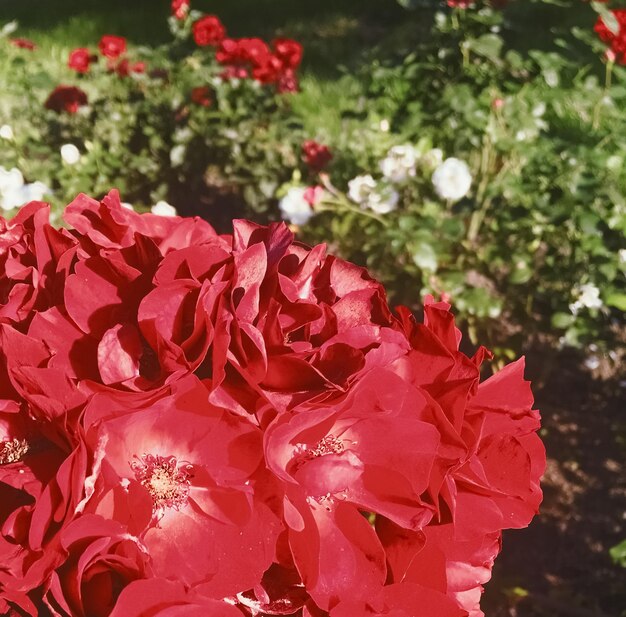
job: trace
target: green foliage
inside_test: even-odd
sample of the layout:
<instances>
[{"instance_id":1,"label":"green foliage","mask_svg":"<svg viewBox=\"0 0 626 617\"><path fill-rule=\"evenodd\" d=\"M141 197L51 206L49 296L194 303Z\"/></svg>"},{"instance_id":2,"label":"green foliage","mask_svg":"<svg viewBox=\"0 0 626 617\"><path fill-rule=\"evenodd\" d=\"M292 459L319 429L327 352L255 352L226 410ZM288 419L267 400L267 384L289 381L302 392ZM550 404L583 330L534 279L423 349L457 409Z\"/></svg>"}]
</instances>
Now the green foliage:
<instances>
[{"instance_id":1,"label":"green foliage","mask_svg":"<svg viewBox=\"0 0 626 617\"><path fill-rule=\"evenodd\" d=\"M442 203L433 190L430 168L418 160L416 174L396 187L400 196L397 209L376 219L367 211L361 217L344 194L308 225L304 234L314 241L328 236L329 229L344 255L368 265L390 285L393 298L402 302L426 293L449 295L470 331L492 341L520 348L535 336L553 335L553 341L575 345L602 341L615 346L615 334L623 330L626 301L626 149L620 136L625 132L626 68L608 62L602 70L598 60L605 48L592 31L595 15L590 9L587 32L561 33L548 48L526 49L512 44L517 33L507 11L494 10L487 2L476 2L473 8L434 12L431 34L415 39L413 48L384 62L376 61L362 73L369 84L371 105L369 118L386 118L394 135L390 141L414 145L427 142L447 155L468 162L474 182L468 196L454 203ZM361 166L356 173L382 176L377 165L391 139L385 136L375 157L355 156ZM346 191L348 178L343 170L333 170L332 183Z\"/></svg>"}]
</instances>

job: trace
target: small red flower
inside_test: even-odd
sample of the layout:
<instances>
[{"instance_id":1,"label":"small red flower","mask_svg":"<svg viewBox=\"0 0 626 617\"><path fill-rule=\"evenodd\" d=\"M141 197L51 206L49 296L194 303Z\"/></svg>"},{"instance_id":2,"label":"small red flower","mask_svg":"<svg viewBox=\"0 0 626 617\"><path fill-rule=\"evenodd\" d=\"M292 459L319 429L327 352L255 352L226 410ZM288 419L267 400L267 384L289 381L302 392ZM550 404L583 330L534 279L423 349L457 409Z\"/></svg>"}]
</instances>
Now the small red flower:
<instances>
[{"instance_id":1,"label":"small red flower","mask_svg":"<svg viewBox=\"0 0 626 617\"><path fill-rule=\"evenodd\" d=\"M204 86L192 88L191 97L192 102L198 105L206 107L210 106L212 101L211 99L209 86Z\"/></svg>"},{"instance_id":2,"label":"small red flower","mask_svg":"<svg viewBox=\"0 0 626 617\"><path fill-rule=\"evenodd\" d=\"M283 63L287 68L294 69L298 68L301 62L303 53L303 49L301 44L294 40L286 38L282 38L278 39L275 39L272 44L275 54Z\"/></svg>"},{"instance_id":3,"label":"small red flower","mask_svg":"<svg viewBox=\"0 0 626 617\"><path fill-rule=\"evenodd\" d=\"M36 44L32 41L28 39L24 38L14 38L9 40L9 42L16 47L27 50L32 51L36 49Z\"/></svg>"},{"instance_id":4,"label":"small red flower","mask_svg":"<svg viewBox=\"0 0 626 617\"><path fill-rule=\"evenodd\" d=\"M194 39L197 45L202 47L207 46L216 46L220 44L225 37L226 33L225 28L217 16L213 15L206 15L194 23L192 29Z\"/></svg>"},{"instance_id":5,"label":"small red flower","mask_svg":"<svg viewBox=\"0 0 626 617\"><path fill-rule=\"evenodd\" d=\"M145 73L146 69L146 62L136 62L132 63L128 61L129 60L123 57L117 65L114 70L121 77L127 77L130 73L141 74Z\"/></svg>"},{"instance_id":6,"label":"small red flower","mask_svg":"<svg viewBox=\"0 0 626 617\"><path fill-rule=\"evenodd\" d=\"M187 15L189 11L190 4L190 0L172 0L171 7L172 14L176 19L180 20L184 19Z\"/></svg>"},{"instance_id":7,"label":"small red flower","mask_svg":"<svg viewBox=\"0 0 626 617\"><path fill-rule=\"evenodd\" d=\"M92 56L87 48L78 48L69 53L68 66L77 72L83 74L89 72Z\"/></svg>"},{"instance_id":8,"label":"small red flower","mask_svg":"<svg viewBox=\"0 0 626 617\"><path fill-rule=\"evenodd\" d=\"M111 59L115 59L125 53L127 47L126 38L113 35L104 35L99 42L99 49L102 55Z\"/></svg>"},{"instance_id":9,"label":"small red flower","mask_svg":"<svg viewBox=\"0 0 626 617\"><path fill-rule=\"evenodd\" d=\"M81 106L86 105L88 101L86 93L78 87L61 85L55 88L49 96L44 104L45 108L55 111L58 113L65 111L69 113L76 113Z\"/></svg>"},{"instance_id":10,"label":"small red flower","mask_svg":"<svg viewBox=\"0 0 626 617\"><path fill-rule=\"evenodd\" d=\"M619 28L617 33L612 32L606 25L601 16L599 16L594 28L600 39L609 45L610 49L615 60L621 64L626 64L626 9L616 9L611 11L618 22ZM609 59L612 57L607 55Z\"/></svg>"},{"instance_id":11,"label":"small red flower","mask_svg":"<svg viewBox=\"0 0 626 617\"><path fill-rule=\"evenodd\" d=\"M330 161L332 160L333 156L328 146L319 143L314 140L307 140L302 145L302 153L305 164L314 172L318 172L325 168Z\"/></svg>"}]
</instances>

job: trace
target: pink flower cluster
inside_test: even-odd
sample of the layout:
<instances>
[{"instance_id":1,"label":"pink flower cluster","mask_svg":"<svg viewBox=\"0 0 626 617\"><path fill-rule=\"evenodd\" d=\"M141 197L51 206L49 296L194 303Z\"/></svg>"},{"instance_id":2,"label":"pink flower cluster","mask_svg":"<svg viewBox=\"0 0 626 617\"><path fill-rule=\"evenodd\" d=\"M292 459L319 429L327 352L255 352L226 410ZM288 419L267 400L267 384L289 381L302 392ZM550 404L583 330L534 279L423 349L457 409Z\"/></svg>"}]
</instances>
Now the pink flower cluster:
<instances>
[{"instance_id":1,"label":"pink flower cluster","mask_svg":"<svg viewBox=\"0 0 626 617\"><path fill-rule=\"evenodd\" d=\"M500 549L501 529L525 527L537 512L545 453L538 435L539 418L521 360L481 383L480 370L489 353L481 347L472 358L459 351L459 334L447 304L428 300L423 324L403 308L393 315L382 287L361 268L327 254L324 245L309 248L298 243L282 223L267 227L236 220L232 235L219 235L203 220L135 213L122 207L114 191L101 202L82 195L65 209L66 229L50 226L48 205L33 201L11 220L0 222L0 614L136 617L147 615L342 617L477 617L482 586Z\"/></svg>"}]
</instances>

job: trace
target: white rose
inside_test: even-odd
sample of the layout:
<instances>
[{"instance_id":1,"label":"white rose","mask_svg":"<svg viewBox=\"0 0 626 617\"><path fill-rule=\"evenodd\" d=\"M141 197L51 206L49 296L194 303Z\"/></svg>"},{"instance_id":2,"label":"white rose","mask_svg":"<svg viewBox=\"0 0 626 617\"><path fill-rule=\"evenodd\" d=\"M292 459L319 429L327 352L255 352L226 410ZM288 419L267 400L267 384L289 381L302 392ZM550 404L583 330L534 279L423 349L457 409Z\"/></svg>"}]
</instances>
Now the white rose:
<instances>
[{"instance_id":1,"label":"white rose","mask_svg":"<svg viewBox=\"0 0 626 617\"><path fill-rule=\"evenodd\" d=\"M575 302L571 303L569 307L573 315L577 315L582 308L594 309L598 309L602 307L603 303L600 297L600 291L598 287L590 283L586 283L575 289L574 294L576 298Z\"/></svg>"},{"instance_id":2,"label":"white rose","mask_svg":"<svg viewBox=\"0 0 626 617\"><path fill-rule=\"evenodd\" d=\"M78 163L81 159L81 155L79 149L73 144L64 144L60 149L61 159L68 165L74 165Z\"/></svg>"},{"instance_id":3,"label":"white rose","mask_svg":"<svg viewBox=\"0 0 626 617\"><path fill-rule=\"evenodd\" d=\"M405 182L407 178L415 175L415 168L419 155L418 151L411 144L401 145L392 147L388 152L386 157L380 163L380 167L383 174L386 178L393 182Z\"/></svg>"},{"instance_id":4,"label":"white rose","mask_svg":"<svg viewBox=\"0 0 626 617\"><path fill-rule=\"evenodd\" d=\"M10 141L14 139L14 134L11 126L7 124L3 124L5 125L0 126L0 138Z\"/></svg>"},{"instance_id":5,"label":"white rose","mask_svg":"<svg viewBox=\"0 0 626 617\"><path fill-rule=\"evenodd\" d=\"M165 201L161 200L151 207L151 212L156 215L161 216L168 217L172 217L177 216L177 212L175 208L171 205Z\"/></svg>"},{"instance_id":6,"label":"white rose","mask_svg":"<svg viewBox=\"0 0 626 617\"><path fill-rule=\"evenodd\" d=\"M306 225L315 212L305 197L306 188L300 187L291 187L286 194L279 202L279 208L283 219L288 221L293 224L298 225Z\"/></svg>"},{"instance_id":7,"label":"white rose","mask_svg":"<svg viewBox=\"0 0 626 617\"><path fill-rule=\"evenodd\" d=\"M354 178L348 182L348 195L351 200L359 204L366 202L370 194L377 188L377 183L372 176L368 174L369 175L361 175Z\"/></svg>"},{"instance_id":8,"label":"white rose","mask_svg":"<svg viewBox=\"0 0 626 617\"><path fill-rule=\"evenodd\" d=\"M392 187L386 186L371 193L364 204L366 207L379 214L386 214L396 209L399 199L399 194Z\"/></svg>"},{"instance_id":9,"label":"white rose","mask_svg":"<svg viewBox=\"0 0 626 617\"><path fill-rule=\"evenodd\" d=\"M44 196L51 192L50 188L42 182L36 182L24 185L22 191L24 199L20 205L22 205L31 201L39 201L43 200Z\"/></svg>"},{"instance_id":10,"label":"white rose","mask_svg":"<svg viewBox=\"0 0 626 617\"><path fill-rule=\"evenodd\" d=\"M24 179L22 173L16 168L8 170L0 166L0 207L4 210L8 211L24 203L22 199L22 190L24 186Z\"/></svg>"},{"instance_id":11,"label":"white rose","mask_svg":"<svg viewBox=\"0 0 626 617\"><path fill-rule=\"evenodd\" d=\"M472 181L472 177L469 168L465 162L455 158L447 158L434 172L432 178L432 183L437 194L443 199L453 201L457 201L466 196L470 189Z\"/></svg>"}]
</instances>

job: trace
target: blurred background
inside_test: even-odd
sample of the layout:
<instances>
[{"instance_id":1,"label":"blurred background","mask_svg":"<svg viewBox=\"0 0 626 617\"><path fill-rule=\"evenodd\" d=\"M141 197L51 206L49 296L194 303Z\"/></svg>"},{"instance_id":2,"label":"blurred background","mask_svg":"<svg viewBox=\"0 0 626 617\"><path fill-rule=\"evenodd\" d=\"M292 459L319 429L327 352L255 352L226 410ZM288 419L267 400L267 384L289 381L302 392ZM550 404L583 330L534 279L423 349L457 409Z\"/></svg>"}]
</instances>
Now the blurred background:
<instances>
[{"instance_id":1,"label":"blurred background","mask_svg":"<svg viewBox=\"0 0 626 617\"><path fill-rule=\"evenodd\" d=\"M99 198L115 187L127 205L141 211L202 216L226 232L233 218L244 216L260 222L285 219L305 243L326 242L333 252L367 267L386 284L392 303L405 303L417 311L426 293L449 300L460 319L468 351L481 342L495 352L495 369L523 352L543 419L548 458L542 513L527 530L504 533L504 549L484 594L484 612L491 617L616 617L626 614L626 376L623 371L626 298L626 13L619 2L597 3L578 0L319 0L313 4L283 0L179 1L157 0L5 0L0 6L0 205L9 218L30 198L51 201L55 218L80 191Z\"/></svg>"}]
</instances>

